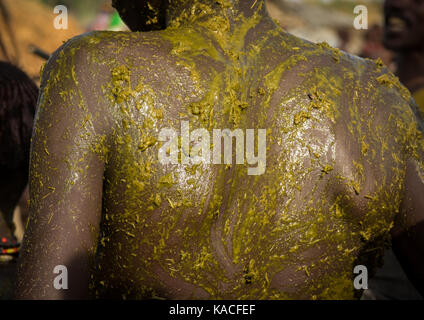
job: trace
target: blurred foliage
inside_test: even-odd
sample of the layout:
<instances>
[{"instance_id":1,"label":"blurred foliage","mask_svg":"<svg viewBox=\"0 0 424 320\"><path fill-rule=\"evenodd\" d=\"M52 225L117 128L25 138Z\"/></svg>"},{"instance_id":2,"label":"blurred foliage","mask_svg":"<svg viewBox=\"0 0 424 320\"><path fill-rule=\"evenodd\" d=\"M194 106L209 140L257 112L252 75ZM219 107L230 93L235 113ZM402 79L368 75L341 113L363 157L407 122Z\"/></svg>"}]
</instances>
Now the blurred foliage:
<instances>
[{"instance_id":1,"label":"blurred foliage","mask_svg":"<svg viewBox=\"0 0 424 320\"><path fill-rule=\"evenodd\" d=\"M103 5L101 4L110 4L113 0L89 0L91 1L83 0L36 0L53 7L57 5L64 5L68 8L68 12L77 18L82 24L86 24L90 22Z\"/></svg>"}]
</instances>

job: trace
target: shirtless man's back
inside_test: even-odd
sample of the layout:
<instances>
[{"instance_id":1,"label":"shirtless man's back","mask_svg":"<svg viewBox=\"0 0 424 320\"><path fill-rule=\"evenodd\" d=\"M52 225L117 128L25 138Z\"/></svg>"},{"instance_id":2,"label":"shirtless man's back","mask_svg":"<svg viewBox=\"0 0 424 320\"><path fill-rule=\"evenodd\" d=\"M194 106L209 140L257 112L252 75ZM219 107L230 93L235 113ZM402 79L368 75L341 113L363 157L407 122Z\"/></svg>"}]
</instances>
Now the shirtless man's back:
<instances>
[{"instance_id":1,"label":"shirtless man's back","mask_svg":"<svg viewBox=\"0 0 424 320\"><path fill-rule=\"evenodd\" d=\"M25 237L17 292L19 297L60 298L62 293L53 287L55 265L68 267L69 289L64 297L84 297L89 293L95 297L118 298L165 298L286 299L325 298L348 299L361 294L353 288L354 265L364 264L372 271L392 233L398 241L399 248L415 239L404 235L407 227L419 227L423 217L423 201L418 195L423 191L423 144L417 119L409 103L410 95L379 62L366 61L340 52L325 45L315 45L289 35L275 25L267 15L262 1L218 2L206 1L181 1L170 5L170 27L165 30L145 33L93 33L73 39L56 52L45 68L31 158L31 217ZM191 149L210 138L210 155L203 149L196 161L189 159L186 139L172 140L173 134L183 136L186 131L201 133L191 144ZM413 252L404 254L405 265L418 285L422 285L422 257L418 244ZM235 135L232 160L225 156L225 138L220 149L213 140L214 132L225 129ZM266 132L266 146L257 141ZM236 151L235 144L241 141L244 148ZM253 160L265 155L266 163ZM413 218L404 219L406 211Z\"/></svg>"}]
</instances>

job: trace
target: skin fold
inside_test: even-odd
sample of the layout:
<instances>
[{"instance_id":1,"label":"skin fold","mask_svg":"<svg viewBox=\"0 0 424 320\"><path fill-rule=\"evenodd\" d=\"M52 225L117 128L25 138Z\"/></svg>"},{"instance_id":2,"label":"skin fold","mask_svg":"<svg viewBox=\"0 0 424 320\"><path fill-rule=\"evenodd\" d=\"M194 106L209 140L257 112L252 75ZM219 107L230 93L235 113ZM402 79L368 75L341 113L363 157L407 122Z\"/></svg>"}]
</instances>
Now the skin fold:
<instances>
[{"instance_id":1,"label":"skin fold","mask_svg":"<svg viewBox=\"0 0 424 320\"><path fill-rule=\"evenodd\" d=\"M94 32L72 39L54 54L45 67L32 145L30 175L31 213L23 244L16 294L18 298L211 299L354 299L362 294L353 288L354 266L364 264L373 273L393 235L393 246L413 282L422 293L424 273L422 230L424 215L423 204L424 145L419 118L409 93L379 61L364 60L341 52L324 44L313 44L286 33L269 18L263 1L188 1L171 1L164 8L160 2L152 1L141 26L123 10L135 11L125 1L113 3L134 31L163 20L166 27L143 32ZM157 140L161 129L172 128L179 132L181 121L190 121L190 129L267 129L266 172L262 175L247 175L248 164L160 164L157 153L163 143ZM55 265L68 266L69 290L56 290L53 286Z\"/></svg>"}]
</instances>

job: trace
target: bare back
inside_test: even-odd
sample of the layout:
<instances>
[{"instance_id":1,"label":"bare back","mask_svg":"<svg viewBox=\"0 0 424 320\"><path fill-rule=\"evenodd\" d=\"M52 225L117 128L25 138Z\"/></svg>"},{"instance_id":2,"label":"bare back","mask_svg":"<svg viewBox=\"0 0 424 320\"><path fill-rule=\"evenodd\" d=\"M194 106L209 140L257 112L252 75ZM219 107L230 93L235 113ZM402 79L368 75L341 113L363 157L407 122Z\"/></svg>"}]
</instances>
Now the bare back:
<instances>
[{"instance_id":1,"label":"bare back","mask_svg":"<svg viewBox=\"0 0 424 320\"><path fill-rule=\"evenodd\" d=\"M290 36L277 27L261 33L253 28L239 38L248 40L225 47L205 30L189 28L146 33L95 33L74 40L57 53L57 62L46 72L54 72L45 84L33 145L32 171L44 173L31 182L32 205L49 207L49 201L65 208L75 201L86 203L75 212L45 217L43 224L66 235L90 228L86 241L87 257L76 251L70 264L86 264L90 272L90 288L93 296L127 298L212 298L241 299L352 298L361 294L353 289L353 267L359 263L373 269L390 239L389 234L402 200L406 163L418 149L414 114L408 105L409 95L378 62L361 60L323 45L311 44ZM179 163L165 165L159 161L158 151L165 144L159 140L161 129L172 128L180 135L182 123L189 123L190 131L204 127L211 135L214 129L266 130L266 169L261 175L248 175L249 163L236 164L234 151L232 164L184 164L179 153ZM50 248L51 261L62 254ZM27 256L40 245L33 241L33 247L27 247ZM42 237L30 229L26 237ZM46 111L61 103L59 112ZM56 243L72 241L64 236ZM72 194L64 201L63 194Z\"/></svg>"}]
</instances>

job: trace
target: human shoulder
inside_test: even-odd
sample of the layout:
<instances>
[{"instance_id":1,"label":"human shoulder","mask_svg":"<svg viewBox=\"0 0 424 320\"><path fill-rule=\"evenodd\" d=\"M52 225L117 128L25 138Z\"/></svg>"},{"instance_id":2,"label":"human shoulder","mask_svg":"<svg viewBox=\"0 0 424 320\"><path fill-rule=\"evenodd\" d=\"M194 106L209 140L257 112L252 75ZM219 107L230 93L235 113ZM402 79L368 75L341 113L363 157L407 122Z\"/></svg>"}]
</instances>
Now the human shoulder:
<instances>
[{"instance_id":1,"label":"human shoulder","mask_svg":"<svg viewBox=\"0 0 424 320\"><path fill-rule=\"evenodd\" d=\"M373 60L356 56L332 47L326 43L319 43L315 44L299 39L299 46L303 46L301 51L308 61L309 67L316 70L316 72L322 75L321 79L329 85L340 90L340 94L351 103L358 102L359 107L369 108L374 106L376 112L382 111L383 112L393 111L393 108L405 111L410 108L413 103L411 95L407 88L401 84L399 80L384 64L380 59Z\"/></svg>"},{"instance_id":2,"label":"human shoulder","mask_svg":"<svg viewBox=\"0 0 424 320\"><path fill-rule=\"evenodd\" d=\"M325 43L315 44L288 34L281 42L280 46L281 50L279 62L264 78L273 80L281 78L278 89L285 92L291 97L289 89L302 101L306 101L309 108L324 115L334 123L340 123L340 132L344 131L346 123L353 123L370 128L378 126L395 132L400 125L405 129L408 123L416 123L416 110L408 90L400 83L398 78L379 60L364 59L332 47ZM273 84L277 81L268 81ZM399 132L398 135L406 135Z\"/></svg>"},{"instance_id":3,"label":"human shoulder","mask_svg":"<svg viewBox=\"0 0 424 320\"><path fill-rule=\"evenodd\" d=\"M283 37L278 47L280 51L279 57L288 64L297 64L302 61L303 68L309 70L315 68L334 74L344 76L345 79L350 80L358 79L364 80L378 74L389 73L388 69L384 66L380 59L375 60L367 59L351 54L332 46L325 42L314 43L309 41L287 33Z\"/></svg>"},{"instance_id":4,"label":"human shoulder","mask_svg":"<svg viewBox=\"0 0 424 320\"><path fill-rule=\"evenodd\" d=\"M101 105L110 105L106 99L111 97L110 91L125 84L136 87L142 79L153 84L155 80L163 78L162 73L166 73L171 65L167 61L167 50L160 42L161 36L155 33L111 32L102 31L87 33L70 39L52 54L42 73L42 91L46 93L58 93L62 95L75 94L86 102L90 108L96 108Z\"/></svg>"},{"instance_id":5,"label":"human shoulder","mask_svg":"<svg viewBox=\"0 0 424 320\"><path fill-rule=\"evenodd\" d=\"M394 73L385 66L381 59L372 59L362 58L340 51L339 60L330 70L341 78L341 111L343 123L348 123L348 130L367 133L377 141L383 137L388 140L382 144L388 143L393 148L393 152L399 152L399 157L407 156L412 149L416 149L417 144L421 137L421 132L423 128L422 118L411 94ZM327 48L327 54L335 51L331 48Z\"/></svg>"},{"instance_id":6,"label":"human shoulder","mask_svg":"<svg viewBox=\"0 0 424 320\"><path fill-rule=\"evenodd\" d=\"M112 65L116 63L130 62L132 58L139 58L140 62L148 60L150 58L158 57L165 50L161 50L162 47L160 42L161 38L159 34L154 32L145 33L137 32L92 31L72 38L66 42L53 53L47 64L47 67L56 66L65 60L71 65L79 70L84 70L88 67L104 65Z\"/></svg>"}]
</instances>

